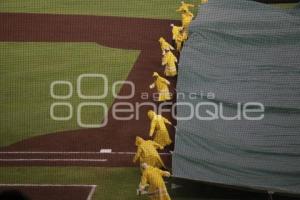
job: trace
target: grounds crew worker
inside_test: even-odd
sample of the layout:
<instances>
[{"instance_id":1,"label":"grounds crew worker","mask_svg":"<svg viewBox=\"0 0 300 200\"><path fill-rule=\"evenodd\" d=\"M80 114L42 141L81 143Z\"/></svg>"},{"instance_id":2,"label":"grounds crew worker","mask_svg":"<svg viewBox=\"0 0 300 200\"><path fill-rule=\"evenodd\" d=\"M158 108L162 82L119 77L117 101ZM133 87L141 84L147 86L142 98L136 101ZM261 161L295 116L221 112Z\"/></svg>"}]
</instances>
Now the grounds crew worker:
<instances>
[{"instance_id":1,"label":"grounds crew worker","mask_svg":"<svg viewBox=\"0 0 300 200\"><path fill-rule=\"evenodd\" d=\"M182 31L175 39L176 47L177 51L181 51L182 47L182 45L187 39L187 33L186 31Z\"/></svg>"},{"instance_id":2,"label":"grounds crew worker","mask_svg":"<svg viewBox=\"0 0 300 200\"><path fill-rule=\"evenodd\" d=\"M181 26L176 26L173 24L171 24L172 30L172 37L176 44L176 50L179 51L180 51L182 47L182 43L186 41L187 39L187 33L183 30L185 29Z\"/></svg>"},{"instance_id":3,"label":"grounds crew worker","mask_svg":"<svg viewBox=\"0 0 300 200\"><path fill-rule=\"evenodd\" d=\"M167 42L163 37L160 37L159 40L160 45L162 52L163 56L166 52L167 51L175 50L174 49L174 47Z\"/></svg>"},{"instance_id":4,"label":"grounds crew worker","mask_svg":"<svg viewBox=\"0 0 300 200\"><path fill-rule=\"evenodd\" d=\"M172 123L167 119L161 115L157 115L154 111L150 110L147 112L148 116L151 121L149 135L151 138L154 134L155 132L154 141L159 144L164 148L166 146L171 144L172 143L172 139L171 141L168 130L166 126L166 123L170 125L172 125Z\"/></svg>"},{"instance_id":5,"label":"grounds crew worker","mask_svg":"<svg viewBox=\"0 0 300 200\"><path fill-rule=\"evenodd\" d=\"M153 74L154 80L155 78L154 83L153 83L148 87L151 89L156 88L159 94L158 102L159 100L159 102L171 100L172 98L172 96L170 92L169 93L169 88L170 82L164 78L160 76L159 75L157 72L154 72Z\"/></svg>"},{"instance_id":6,"label":"grounds crew worker","mask_svg":"<svg viewBox=\"0 0 300 200\"><path fill-rule=\"evenodd\" d=\"M182 25L187 34L188 34L189 27L192 21L194 16L193 13L192 13L189 11L185 12L184 11L181 15L182 19Z\"/></svg>"},{"instance_id":7,"label":"grounds crew worker","mask_svg":"<svg viewBox=\"0 0 300 200\"><path fill-rule=\"evenodd\" d=\"M150 166L145 163L143 163L141 167L142 167L143 172L142 173L141 181L139 185L139 187L138 194L146 192L147 195L149 196L150 200L171 200L171 199L168 193L166 186L164 182L163 177L170 177L171 174L167 171L164 171L154 167Z\"/></svg>"},{"instance_id":8,"label":"grounds crew worker","mask_svg":"<svg viewBox=\"0 0 300 200\"><path fill-rule=\"evenodd\" d=\"M178 61L175 55L170 51L169 51L163 56L162 61L162 65L165 66L165 72L164 70L165 75L169 77L173 77L177 75L176 65L176 61L177 63Z\"/></svg>"},{"instance_id":9,"label":"grounds crew worker","mask_svg":"<svg viewBox=\"0 0 300 200\"><path fill-rule=\"evenodd\" d=\"M193 4L189 4L184 2L185 1L181 1L181 6L175 11L180 12L188 12L189 10L189 8L193 8L195 6Z\"/></svg>"},{"instance_id":10,"label":"grounds crew worker","mask_svg":"<svg viewBox=\"0 0 300 200\"><path fill-rule=\"evenodd\" d=\"M183 1L181 1L181 6L175 11L180 12L185 12L189 11L190 8L194 8L194 6L195 5L186 3ZM203 4L208 3L208 0L201 0L200 4Z\"/></svg>"},{"instance_id":11,"label":"grounds crew worker","mask_svg":"<svg viewBox=\"0 0 300 200\"><path fill-rule=\"evenodd\" d=\"M172 27L172 39L175 40L176 38L180 33L183 29L183 27L181 26L176 26L173 24L169 25Z\"/></svg>"},{"instance_id":12,"label":"grounds crew worker","mask_svg":"<svg viewBox=\"0 0 300 200\"><path fill-rule=\"evenodd\" d=\"M190 6L191 7L193 7L195 6L191 4L187 4L182 1L181 4L182 4L178 10L176 11L181 12L182 21L182 25L187 33L188 33L190 23L191 23L194 16L192 12L189 11ZM208 3L208 0L201 0L200 6L202 4Z\"/></svg>"},{"instance_id":13,"label":"grounds crew worker","mask_svg":"<svg viewBox=\"0 0 300 200\"><path fill-rule=\"evenodd\" d=\"M142 165L143 162L150 166L159 168L163 167L166 168L164 164L157 151L157 149L163 149L163 147L157 143L153 141L149 140L145 140L140 137L137 136L136 138L136 142L135 143L138 148L134 158L133 160L134 164L138 159Z\"/></svg>"}]
</instances>

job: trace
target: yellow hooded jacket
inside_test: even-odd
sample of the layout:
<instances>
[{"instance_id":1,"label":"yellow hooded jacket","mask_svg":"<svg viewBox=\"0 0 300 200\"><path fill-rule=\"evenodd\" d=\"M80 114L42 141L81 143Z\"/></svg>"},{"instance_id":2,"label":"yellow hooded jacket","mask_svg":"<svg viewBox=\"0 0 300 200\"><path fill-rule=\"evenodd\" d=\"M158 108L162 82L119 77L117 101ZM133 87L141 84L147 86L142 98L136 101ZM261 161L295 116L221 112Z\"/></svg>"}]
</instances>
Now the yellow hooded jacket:
<instances>
[{"instance_id":1,"label":"yellow hooded jacket","mask_svg":"<svg viewBox=\"0 0 300 200\"><path fill-rule=\"evenodd\" d=\"M149 136L152 137L155 132L154 141L159 144L164 148L166 146L171 144L172 142L171 138L170 138L168 130L165 124L168 123L166 124L172 125L172 124L169 120L164 117L160 115L157 115L154 111L150 110L149 112L148 110L148 116L151 121Z\"/></svg>"},{"instance_id":2,"label":"yellow hooded jacket","mask_svg":"<svg viewBox=\"0 0 300 200\"><path fill-rule=\"evenodd\" d=\"M167 50L168 51L174 50L174 47L168 43L165 39L161 37L159 40L161 49L162 51L163 56Z\"/></svg>"},{"instance_id":3,"label":"yellow hooded jacket","mask_svg":"<svg viewBox=\"0 0 300 200\"><path fill-rule=\"evenodd\" d=\"M180 32L184 29L183 28L182 26L176 26L172 24L172 36L173 40L176 40L176 36L177 38L179 34L180 36Z\"/></svg>"},{"instance_id":4,"label":"yellow hooded jacket","mask_svg":"<svg viewBox=\"0 0 300 200\"><path fill-rule=\"evenodd\" d=\"M181 14L182 20L182 25L184 28L184 29L188 30L189 26L191 23L193 19L194 15L190 12L185 12Z\"/></svg>"},{"instance_id":5,"label":"yellow hooded jacket","mask_svg":"<svg viewBox=\"0 0 300 200\"><path fill-rule=\"evenodd\" d=\"M160 76L159 76L157 72L154 72L153 75L154 78L156 79L153 84L150 85L150 89L152 89L156 87L157 91L158 91L159 95L158 101L164 101L171 100L172 98L170 91L169 93L169 88L170 82L164 78Z\"/></svg>"},{"instance_id":6,"label":"yellow hooded jacket","mask_svg":"<svg viewBox=\"0 0 300 200\"><path fill-rule=\"evenodd\" d=\"M178 51L180 51L182 47L182 44L186 41L188 37L186 36L188 35L187 30L183 29L183 31L180 31L178 35L175 37L176 49Z\"/></svg>"},{"instance_id":7,"label":"yellow hooded jacket","mask_svg":"<svg viewBox=\"0 0 300 200\"><path fill-rule=\"evenodd\" d=\"M175 55L170 51L168 51L163 57L162 61L162 65L163 65L167 66L165 68L165 75L168 76L172 77L177 75L176 64L178 61Z\"/></svg>"},{"instance_id":8,"label":"yellow hooded jacket","mask_svg":"<svg viewBox=\"0 0 300 200\"><path fill-rule=\"evenodd\" d=\"M151 166L159 168L164 167L165 169L165 166L162 160L157 151L157 149L163 149L163 147L157 143L153 141L149 140L145 140L140 137L136 137L136 141L135 143L138 148L134 158L133 160L134 164L138 159L140 162L141 163L145 163Z\"/></svg>"},{"instance_id":9,"label":"yellow hooded jacket","mask_svg":"<svg viewBox=\"0 0 300 200\"><path fill-rule=\"evenodd\" d=\"M149 195L148 195L151 200L171 200L170 196L169 195L165 184L163 179L164 175L165 177L169 177L170 175L170 173L166 171L164 171L154 167L149 166L143 171L142 175L140 185L141 188L145 188L148 184L149 186L149 190L148 188Z\"/></svg>"},{"instance_id":10,"label":"yellow hooded jacket","mask_svg":"<svg viewBox=\"0 0 300 200\"><path fill-rule=\"evenodd\" d=\"M193 8L195 6L192 4L184 3L182 0L181 5L176 11L179 12L188 12L189 10L189 8Z\"/></svg>"}]
</instances>

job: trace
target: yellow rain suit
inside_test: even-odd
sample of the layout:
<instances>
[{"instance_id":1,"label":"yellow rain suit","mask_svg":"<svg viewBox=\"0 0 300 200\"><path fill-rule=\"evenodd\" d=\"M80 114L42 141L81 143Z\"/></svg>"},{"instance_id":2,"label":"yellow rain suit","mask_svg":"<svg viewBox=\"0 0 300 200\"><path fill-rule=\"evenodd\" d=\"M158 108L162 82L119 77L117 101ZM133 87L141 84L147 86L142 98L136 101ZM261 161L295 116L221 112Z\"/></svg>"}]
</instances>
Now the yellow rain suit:
<instances>
[{"instance_id":1,"label":"yellow rain suit","mask_svg":"<svg viewBox=\"0 0 300 200\"><path fill-rule=\"evenodd\" d=\"M188 12L189 10L189 8L193 8L195 6L193 4L189 4L184 2L185 1L181 1L181 6L175 11L180 12Z\"/></svg>"},{"instance_id":2,"label":"yellow rain suit","mask_svg":"<svg viewBox=\"0 0 300 200\"><path fill-rule=\"evenodd\" d=\"M194 15L190 12L185 12L181 14L182 20L182 25L184 29L188 32L189 27L193 19Z\"/></svg>"},{"instance_id":3,"label":"yellow rain suit","mask_svg":"<svg viewBox=\"0 0 300 200\"><path fill-rule=\"evenodd\" d=\"M176 49L177 51L181 51L182 45L184 41L184 37L181 33L181 35L178 35L175 40L176 45Z\"/></svg>"},{"instance_id":4,"label":"yellow rain suit","mask_svg":"<svg viewBox=\"0 0 300 200\"><path fill-rule=\"evenodd\" d=\"M187 39L187 33L182 26L176 26L173 24L171 24L172 30L173 40L175 40L176 46L177 51L180 51L182 46L182 43L186 41Z\"/></svg>"},{"instance_id":5,"label":"yellow rain suit","mask_svg":"<svg viewBox=\"0 0 300 200\"><path fill-rule=\"evenodd\" d=\"M174 49L174 47L168 43L165 39L161 37L159 40L162 52L163 56L166 52L167 51L175 50Z\"/></svg>"},{"instance_id":6,"label":"yellow rain suit","mask_svg":"<svg viewBox=\"0 0 300 200\"><path fill-rule=\"evenodd\" d=\"M165 64L165 72L164 72L166 76L172 77L177 75L176 65L176 61L177 63L178 61L175 55L170 51L169 51L163 56L162 63L163 67Z\"/></svg>"},{"instance_id":7,"label":"yellow rain suit","mask_svg":"<svg viewBox=\"0 0 300 200\"><path fill-rule=\"evenodd\" d=\"M184 43L188 38L188 33L186 31L182 31L182 37Z\"/></svg>"},{"instance_id":8,"label":"yellow rain suit","mask_svg":"<svg viewBox=\"0 0 300 200\"><path fill-rule=\"evenodd\" d=\"M169 93L169 88L170 82L164 78L160 76L159 76L157 72L154 72L153 76L155 79L154 83L150 85L150 89L156 88L159 94L158 102L170 100L172 99L172 96L170 92Z\"/></svg>"},{"instance_id":9,"label":"yellow rain suit","mask_svg":"<svg viewBox=\"0 0 300 200\"><path fill-rule=\"evenodd\" d=\"M179 32L181 33L175 38L176 48L177 51L181 51L182 45L187 39L187 32L185 31L181 31L183 32Z\"/></svg>"},{"instance_id":10,"label":"yellow rain suit","mask_svg":"<svg viewBox=\"0 0 300 200\"><path fill-rule=\"evenodd\" d=\"M147 166L143 171L140 184L140 188L143 189L147 186L149 186L148 191L148 195L150 199L151 200L171 200L171 199L168 193L166 186L164 182L163 177L169 177L170 175L170 173L151 166Z\"/></svg>"},{"instance_id":11,"label":"yellow rain suit","mask_svg":"<svg viewBox=\"0 0 300 200\"><path fill-rule=\"evenodd\" d=\"M171 144L172 143L172 139L171 141L168 130L165 124L166 123L170 125L172 125L172 123L167 119L160 115L157 115L154 111L150 110L149 112L148 110L148 116L151 121L149 136L152 137L155 132L154 141L159 144L164 148L166 146Z\"/></svg>"},{"instance_id":12,"label":"yellow rain suit","mask_svg":"<svg viewBox=\"0 0 300 200\"><path fill-rule=\"evenodd\" d=\"M136 141L135 143L138 148L134 158L133 160L134 164L138 159L142 165L142 163L144 163L148 164L150 166L156 167L158 168L165 167L165 166L159 155L157 151L157 149L163 149L163 147L157 143L153 141L149 140L145 140L140 137L136 137Z\"/></svg>"},{"instance_id":13,"label":"yellow rain suit","mask_svg":"<svg viewBox=\"0 0 300 200\"><path fill-rule=\"evenodd\" d=\"M179 34L180 36L180 32L184 29L183 28L182 26L176 26L173 24L171 24L172 30L172 37L174 41Z\"/></svg>"}]
</instances>

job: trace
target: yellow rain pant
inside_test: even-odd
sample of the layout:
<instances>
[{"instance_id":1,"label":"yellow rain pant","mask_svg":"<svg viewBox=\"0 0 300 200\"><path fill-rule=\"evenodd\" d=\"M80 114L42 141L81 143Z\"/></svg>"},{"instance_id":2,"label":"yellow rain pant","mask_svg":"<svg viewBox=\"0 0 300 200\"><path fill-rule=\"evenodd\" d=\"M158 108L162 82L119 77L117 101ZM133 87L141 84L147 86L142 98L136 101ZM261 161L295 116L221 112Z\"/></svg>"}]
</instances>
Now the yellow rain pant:
<instances>
[{"instance_id":1,"label":"yellow rain pant","mask_svg":"<svg viewBox=\"0 0 300 200\"><path fill-rule=\"evenodd\" d=\"M138 159L140 162L140 164L145 163L149 165L150 166L156 167L158 168L165 167L165 166L162 160L157 151L157 149L163 149L163 147L154 141L148 140L146 140L146 141L139 137L137 137L136 140L136 145L138 148L135 156L133 160L134 164Z\"/></svg>"},{"instance_id":2,"label":"yellow rain pant","mask_svg":"<svg viewBox=\"0 0 300 200\"><path fill-rule=\"evenodd\" d=\"M149 185L148 191L150 200L171 200L171 199L168 193L166 186L162 177L165 176L169 176L169 173L165 171L160 170L160 169L149 166L143 171L140 184L141 187L146 187L144 186Z\"/></svg>"},{"instance_id":3,"label":"yellow rain pant","mask_svg":"<svg viewBox=\"0 0 300 200\"><path fill-rule=\"evenodd\" d=\"M169 52L166 53L163 57L162 61L162 65L163 65L167 66L165 68L165 75L171 77L175 76L177 75L176 62L178 61L176 57L173 53L169 51Z\"/></svg>"},{"instance_id":4,"label":"yellow rain pant","mask_svg":"<svg viewBox=\"0 0 300 200\"><path fill-rule=\"evenodd\" d=\"M166 123L170 124L171 126L171 122L162 116L154 113L152 118L150 118L151 120L151 125L149 133L150 137L152 137L155 132L154 141L160 145L164 148L166 146L171 144L172 142L171 138L170 138L168 130L165 124Z\"/></svg>"}]
</instances>

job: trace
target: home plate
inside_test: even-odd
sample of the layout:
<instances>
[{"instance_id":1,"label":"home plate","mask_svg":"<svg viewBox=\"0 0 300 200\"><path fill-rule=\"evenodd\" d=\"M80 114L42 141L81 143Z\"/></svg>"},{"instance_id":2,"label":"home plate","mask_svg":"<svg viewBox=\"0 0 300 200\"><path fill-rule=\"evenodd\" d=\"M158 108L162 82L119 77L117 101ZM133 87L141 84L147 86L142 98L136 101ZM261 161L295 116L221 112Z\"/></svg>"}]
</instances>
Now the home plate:
<instances>
[{"instance_id":1,"label":"home plate","mask_svg":"<svg viewBox=\"0 0 300 200\"><path fill-rule=\"evenodd\" d=\"M111 153L112 151L112 149L102 149L101 148L100 153Z\"/></svg>"}]
</instances>

